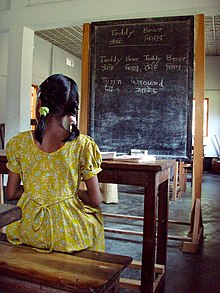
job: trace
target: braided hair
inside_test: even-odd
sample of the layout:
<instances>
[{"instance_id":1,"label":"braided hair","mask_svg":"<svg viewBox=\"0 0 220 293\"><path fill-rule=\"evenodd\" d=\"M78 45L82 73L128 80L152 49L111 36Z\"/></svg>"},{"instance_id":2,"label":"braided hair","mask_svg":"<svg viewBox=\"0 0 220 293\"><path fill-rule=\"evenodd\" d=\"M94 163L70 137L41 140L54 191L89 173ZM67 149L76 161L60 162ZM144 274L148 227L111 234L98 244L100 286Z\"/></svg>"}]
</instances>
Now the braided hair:
<instances>
[{"instance_id":1,"label":"braided hair","mask_svg":"<svg viewBox=\"0 0 220 293\"><path fill-rule=\"evenodd\" d=\"M62 117L69 115L76 116L77 114L79 103L78 88L76 82L72 79L68 77L61 74L53 74L46 79L40 86L37 93L37 97L41 99L41 106L49 108L49 113L59 115ZM36 128L34 135L36 140L41 144L42 142L46 127L46 122L47 116L41 115ZM78 137L79 133L77 126L73 123L70 134L63 141L70 141Z\"/></svg>"}]
</instances>

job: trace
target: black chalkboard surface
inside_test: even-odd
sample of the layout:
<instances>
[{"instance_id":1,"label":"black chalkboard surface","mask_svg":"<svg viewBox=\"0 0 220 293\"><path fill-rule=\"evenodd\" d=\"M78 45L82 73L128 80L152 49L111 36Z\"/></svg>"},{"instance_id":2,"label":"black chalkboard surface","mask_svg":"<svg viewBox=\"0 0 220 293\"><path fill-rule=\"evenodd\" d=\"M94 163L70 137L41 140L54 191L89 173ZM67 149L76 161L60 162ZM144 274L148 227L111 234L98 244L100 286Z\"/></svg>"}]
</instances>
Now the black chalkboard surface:
<instances>
[{"instance_id":1,"label":"black chalkboard surface","mask_svg":"<svg viewBox=\"0 0 220 293\"><path fill-rule=\"evenodd\" d=\"M194 37L194 16L181 16L173 17L127 20L96 22L91 24L91 67L90 77L91 93L89 117L89 133L94 139L102 151L116 151L122 153L129 153L132 148L148 150L149 153L160 157L186 159L190 158L191 151L192 129L193 67Z\"/></svg>"}]
</instances>

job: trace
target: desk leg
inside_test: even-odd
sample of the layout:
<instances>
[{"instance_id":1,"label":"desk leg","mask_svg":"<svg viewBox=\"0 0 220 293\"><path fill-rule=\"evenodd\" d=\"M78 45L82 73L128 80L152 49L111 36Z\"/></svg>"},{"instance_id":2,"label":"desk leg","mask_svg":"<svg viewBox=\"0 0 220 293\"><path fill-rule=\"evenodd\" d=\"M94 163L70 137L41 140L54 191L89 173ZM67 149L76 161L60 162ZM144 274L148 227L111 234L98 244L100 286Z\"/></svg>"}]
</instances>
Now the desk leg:
<instances>
[{"instance_id":1,"label":"desk leg","mask_svg":"<svg viewBox=\"0 0 220 293\"><path fill-rule=\"evenodd\" d=\"M158 192L158 215L157 246L157 250L156 263L164 265L166 268L167 250L167 243L168 231L169 201L169 191L168 187L169 181L167 180L160 184ZM163 276L164 280L161 283L161 284L160 288L158 292L163 293L165 290L165 275Z\"/></svg>"},{"instance_id":2,"label":"desk leg","mask_svg":"<svg viewBox=\"0 0 220 293\"><path fill-rule=\"evenodd\" d=\"M156 261L158 265L159 264L166 265L167 249L168 226L168 213L169 209L168 196L168 180L160 184L158 192L158 226L157 247L157 257Z\"/></svg>"},{"instance_id":3,"label":"desk leg","mask_svg":"<svg viewBox=\"0 0 220 293\"><path fill-rule=\"evenodd\" d=\"M142 260L141 283L141 293L153 293L154 272L155 256L156 232L156 213L157 197L155 187L155 174L152 174L148 179L145 187L144 202L144 214L143 233L143 237Z\"/></svg>"},{"instance_id":4,"label":"desk leg","mask_svg":"<svg viewBox=\"0 0 220 293\"><path fill-rule=\"evenodd\" d=\"M3 176L4 175L0 174L0 203L3 204L4 203L4 199L3 184Z\"/></svg>"}]
</instances>

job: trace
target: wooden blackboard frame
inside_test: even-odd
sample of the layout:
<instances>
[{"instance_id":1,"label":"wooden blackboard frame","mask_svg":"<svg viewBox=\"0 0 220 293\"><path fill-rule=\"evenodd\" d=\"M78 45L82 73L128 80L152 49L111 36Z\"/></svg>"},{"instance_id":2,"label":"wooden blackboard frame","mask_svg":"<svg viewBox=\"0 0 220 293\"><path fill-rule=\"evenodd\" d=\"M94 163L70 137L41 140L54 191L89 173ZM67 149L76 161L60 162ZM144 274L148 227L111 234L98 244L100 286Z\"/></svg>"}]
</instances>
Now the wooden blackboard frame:
<instances>
[{"instance_id":1,"label":"wooden blackboard frame","mask_svg":"<svg viewBox=\"0 0 220 293\"><path fill-rule=\"evenodd\" d=\"M181 150L182 151L170 154L156 152L156 157L170 159L168 158L180 159L186 161L191 159L192 135L192 110L193 88L193 77L194 37L194 16L178 16L174 17L151 18L145 19L123 20L97 22L91 23L91 37L90 80L90 94L89 117L88 132L96 141L102 150L116 150L114 145L109 145L109 148L103 148L102 143L103 141L101 132L97 131L96 127L94 127L97 114L97 109L95 109L95 104L97 101L97 78L97 70L96 66L97 64L96 31L103 27L109 30L109 28L115 28L123 26L128 28L135 25L140 27L152 24L171 24L175 26L176 23L181 23L183 24L181 28L186 36L188 33L187 41L190 42L186 44L188 62L186 74L184 77L187 84L187 93L183 102L185 107L184 111L184 130L183 132L185 136L181 146ZM155 154L153 149L151 147L144 145L136 145L132 144L129 148L147 148L150 154ZM175 124L175 113L178 117L178 109L174 109L174 113L171 113L173 120L173 124ZM99 40L99 45L105 40L106 36L104 33L102 40ZM187 21L187 31L185 31L185 24ZM108 53L108 47L103 49ZM128 147L125 151L121 151L127 153L129 149ZM179 138L177 133L176 142ZM125 29L123 33L126 33Z\"/></svg>"}]
</instances>

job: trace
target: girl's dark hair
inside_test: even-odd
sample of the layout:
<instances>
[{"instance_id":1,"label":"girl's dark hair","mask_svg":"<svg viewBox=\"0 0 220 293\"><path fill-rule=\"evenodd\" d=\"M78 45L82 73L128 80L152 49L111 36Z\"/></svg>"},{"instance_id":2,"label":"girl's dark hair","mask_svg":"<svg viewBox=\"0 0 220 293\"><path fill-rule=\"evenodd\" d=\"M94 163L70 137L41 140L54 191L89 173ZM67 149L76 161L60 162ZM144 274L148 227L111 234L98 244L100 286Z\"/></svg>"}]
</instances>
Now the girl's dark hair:
<instances>
[{"instance_id":1,"label":"girl's dark hair","mask_svg":"<svg viewBox=\"0 0 220 293\"><path fill-rule=\"evenodd\" d=\"M78 88L76 82L72 79L68 77L61 74L55 74L50 76L40 85L37 93L37 97L40 98L42 107L49 107L49 113L60 115L62 117L69 115L77 116L78 107L79 105ZM37 127L35 131L35 138L41 145L46 127L46 122L47 116L41 116L38 122ZM73 124L70 134L64 141L70 141L78 137L79 133L77 126Z\"/></svg>"}]
</instances>

